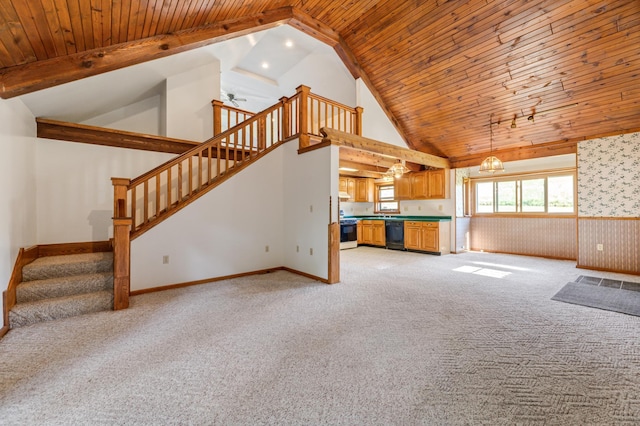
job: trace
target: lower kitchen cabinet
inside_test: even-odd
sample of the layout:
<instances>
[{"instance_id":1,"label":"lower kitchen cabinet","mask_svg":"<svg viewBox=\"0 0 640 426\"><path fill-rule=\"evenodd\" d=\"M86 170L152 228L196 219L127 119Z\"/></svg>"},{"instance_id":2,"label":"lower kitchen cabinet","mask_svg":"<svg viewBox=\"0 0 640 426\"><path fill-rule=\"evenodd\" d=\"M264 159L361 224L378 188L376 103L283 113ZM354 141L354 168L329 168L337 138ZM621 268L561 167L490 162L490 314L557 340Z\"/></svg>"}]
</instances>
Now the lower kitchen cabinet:
<instances>
[{"instance_id":1,"label":"lower kitchen cabinet","mask_svg":"<svg viewBox=\"0 0 640 426\"><path fill-rule=\"evenodd\" d=\"M358 243L361 244L379 246L385 246L386 242L385 231L385 220L362 220L358 222L361 227L362 231L358 236ZM362 235L362 238L359 236Z\"/></svg>"},{"instance_id":2,"label":"lower kitchen cabinet","mask_svg":"<svg viewBox=\"0 0 640 426\"><path fill-rule=\"evenodd\" d=\"M449 228L449 224L442 224L438 222L414 221L405 221L404 235L405 247L408 250L422 251L437 254L445 254L450 253Z\"/></svg>"}]
</instances>

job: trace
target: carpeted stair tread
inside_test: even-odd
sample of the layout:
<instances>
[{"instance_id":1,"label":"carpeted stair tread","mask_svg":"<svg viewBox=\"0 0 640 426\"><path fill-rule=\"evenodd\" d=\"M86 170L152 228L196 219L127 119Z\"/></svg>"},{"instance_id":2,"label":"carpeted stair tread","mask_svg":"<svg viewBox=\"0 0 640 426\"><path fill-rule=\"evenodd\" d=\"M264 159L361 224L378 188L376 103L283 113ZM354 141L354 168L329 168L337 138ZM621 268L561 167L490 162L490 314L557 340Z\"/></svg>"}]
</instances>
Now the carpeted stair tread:
<instances>
[{"instance_id":1,"label":"carpeted stair tread","mask_svg":"<svg viewBox=\"0 0 640 426\"><path fill-rule=\"evenodd\" d=\"M29 325L40 322L70 317L90 313L108 310L111 310L113 306L113 293L110 291L101 291L64 297L34 301L15 305L9 314L10 327L14 328Z\"/></svg>"},{"instance_id":2,"label":"carpeted stair tread","mask_svg":"<svg viewBox=\"0 0 640 426\"><path fill-rule=\"evenodd\" d=\"M100 252L98 253L92 253L58 256L49 256L39 258L24 267L22 273L23 277L22 282L28 281L40 280L65 276L76 275L82 275L101 272L108 272L113 270L113 256L111 252Z\"/></svg>"},{"instance_id":3,"label":"carpeted stair tread","mask_svg":"<svg viewBox=\"0 0 640 426\"><path fill-rule=\"evenodd\" d=\"M25 303L43 299L70 296L76 294L82 294L106 290L109 291L113 288L113 272L101 272L99 273L51 278L47 279L21 282L16 289L16 293L17 303Z\"/></svg>"}]
</instances>

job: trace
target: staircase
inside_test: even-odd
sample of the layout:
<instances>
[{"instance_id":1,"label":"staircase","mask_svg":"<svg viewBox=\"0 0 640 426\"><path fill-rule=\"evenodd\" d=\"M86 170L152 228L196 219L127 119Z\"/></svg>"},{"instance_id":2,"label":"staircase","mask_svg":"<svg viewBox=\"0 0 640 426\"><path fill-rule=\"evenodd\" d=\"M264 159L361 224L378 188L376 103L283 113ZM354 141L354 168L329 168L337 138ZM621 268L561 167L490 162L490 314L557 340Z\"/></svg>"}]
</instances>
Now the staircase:
<instances>
[{"instance_id":1,"label":"staircase","mask_svg":"<svg viewBox=\"0 0 640 426\"><path fill-rule=\"evenodd\" d=\"M111 252L92 253L41 257L22 268L22 282L16 286L16 304L9 313L9 328L15 328L41 322L113 309L113 256Z\"/></svg>"}]
</instances>

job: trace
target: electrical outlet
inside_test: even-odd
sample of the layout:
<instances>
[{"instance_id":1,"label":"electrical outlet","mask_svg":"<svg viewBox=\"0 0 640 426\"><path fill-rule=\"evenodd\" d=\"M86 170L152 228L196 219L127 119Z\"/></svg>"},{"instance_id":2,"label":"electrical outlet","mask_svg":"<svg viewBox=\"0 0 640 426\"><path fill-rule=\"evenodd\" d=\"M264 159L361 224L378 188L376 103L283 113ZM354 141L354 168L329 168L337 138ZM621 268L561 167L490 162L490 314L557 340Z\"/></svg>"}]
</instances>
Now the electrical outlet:
<instances>
[{"instance_id":1,"label":"electrical outlet","mask_svg":"<svg viewBox=\"0 0 640 426\"><path fill-rule=\"evenodd\" d=\"M162 258L162 263L165 264L169 264L169 257L168 255L164 255Z\"/></svg>"},{"instance_id":2,"label":"electrical outlet","mask_svg":"<svg viewBox=\"0 0 640 426\"><path fill-rule=\"evenodd\" d=\"M309 252L311 256L312 254L313 256L313 248L310 248Z\"/></svg>"},{"instance_id":3,"label":"electrical outlet","mask_svg":"<svg viewBox=\"0 0 640 426\"><path fill-rule=\"evenodd\" d=\"M441 205L438 205L438 210L441 211L443 210L443 205L439 204Z\"/></svg>"},{"instance_id":4,"label":"electrical outlet","mask_svg":"<svg viewBox=\"0 0 640 426\"><path fill-rule=\"evenodd\" d=\"M599 251L603 251L603 244L597 244L597 250Z\"/></svg>"},{"instance_id":5,"label":"electrical outlet","mask_svg":"<svg viewBox=\"0 0 640 426\"><path fill-rule=\"evenodd\" d=\"M313 205L310 205L310 213L313 213Z\"/></svg>"},{"instance_id":6,"label":"electrical outlet","mask_svg":"<svg viewBox=\"0 0 640 426\"><path fill-rule=\"evenodd\" d=\"M266 245L265 248L265 252L269 252L269 245Z\"/></svg>"},{"instance_id":7,"label":"electrical outlet","mask_svg":"<svg viewBox=\"0 0 640 426\"><path fill-rule=\"evenodd\" d=\"M418 206L418 210L421 211L422 210L422 206Z\"/></svg>"},{"instance_id":8,"label":"electrical outlet","mask_svg":"<svg viewBox=\"0 0 640 426\"><path fill-rule=\"evenodd\" d=\"M404 211L407 212L408 210L408 206L404 206Z\"/></svg>"},{"instance_id":9,"label":"electrical outlet","mask_svg":"<svg viewBox=\"0 0 640 426\"><path fill-rule=\"evenodd\" d=\"M299 252L299 245L297 245L296 248L296 252Z\"/></svg>"}]
</instances>

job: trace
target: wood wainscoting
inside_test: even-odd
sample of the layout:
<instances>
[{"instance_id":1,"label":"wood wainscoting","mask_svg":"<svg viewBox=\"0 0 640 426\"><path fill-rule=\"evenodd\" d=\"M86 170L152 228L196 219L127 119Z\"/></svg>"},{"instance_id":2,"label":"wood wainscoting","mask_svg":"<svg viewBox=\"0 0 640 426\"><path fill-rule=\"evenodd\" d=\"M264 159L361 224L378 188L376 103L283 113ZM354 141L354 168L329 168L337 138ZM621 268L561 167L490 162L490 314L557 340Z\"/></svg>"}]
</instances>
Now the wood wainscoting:
<instances>
[{"instance_id":1,"label":"wood wainscoting","mask_svg":"<svg viewBox=\"0 0 640 426\"><path fill-rule=\"evenodd\" d=\"M578 217L578 267L583 268L635 274L640 274L640 218L587 217ZM602 250L598 250L598 245L602 245Z\"/></svg>"},{"instance_id":2,"label":"wood wainscoting","mask_svg":"<svg viewBox=\"0 0 640 426\"><path fill-rule=\"evenodd\" d=\"M571 260L577 259L576 217L516 217L510 216L504 217L472 216L470 223L470 236L471 250L479 250Z\"/></svg>"}]
</instances>

